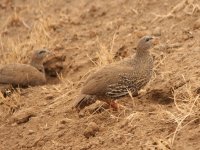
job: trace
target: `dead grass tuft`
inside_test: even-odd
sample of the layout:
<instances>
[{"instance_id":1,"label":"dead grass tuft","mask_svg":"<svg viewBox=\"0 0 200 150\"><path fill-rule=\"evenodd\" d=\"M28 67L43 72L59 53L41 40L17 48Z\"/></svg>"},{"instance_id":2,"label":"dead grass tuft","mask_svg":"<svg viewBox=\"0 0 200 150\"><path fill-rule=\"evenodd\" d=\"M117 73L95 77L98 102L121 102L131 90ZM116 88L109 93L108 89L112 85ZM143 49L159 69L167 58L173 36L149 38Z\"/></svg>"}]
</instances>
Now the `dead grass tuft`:
<instances>
[{"instance_id":1,"label":"dead grass tuft","mask_svg":"<svg viewBox=\"0 0 200 150\"><path fill-rule=\"evenodd\" d=\"M200 12L200 6L193 0L183 0L180 2L172 8L170 12L166 15L159 15L154 13L152 14L156 17L151 21L153 22L157 21L160 22L167 19L171 18L175 18L177 17L177 13L182 11L184 15L193 15L198 12Z\"/></svg>"},{"instance_id":2,"label":"dead grass tuft","mask_svg":"<svg viewBox=\"0 0 200 150\"><path fill-rule=\"evenodd\" d=\"M114 34L111 41L109 42L110 44L111 45L107 46L99 41L99 39L97 39L98 44L99 46L99 50L96 54L98 59L98 61L96 65L100 67L103 66L104 66L113 62L114 62L114 52L113 48L115 43L115 41L117 37L116 38L116 33L114 33Z\"/></svg>"},{"instance_id":3,"label":"dead grass tuft","mask_svg":"<svg viewBox=\"0 0 200 150\"><path fill-rule=\"evenodd\" d=\"M189 124L194 121L194 120L199 119L200 105L200 96L195 94L193 91L192 86L189 84L191 83L188 83L186 84L180 88L175 90L174 93L174 101L177 111L175 114L171 113L172 116L177 124L177 126L175 131L173 134L171 141L171 145L173 148L173 145L176 139L177 134L182 130Z\"/></svg>"},{"instance_id":4,"label":"dead grass tuft","mask_svg":"<svg viewBox=\"0 0 200 150\"><path fill-rule=\"evenodd\" d=\"M6 97L5 99L1 93L0 98L0 103L2 111L1 117L3 118L9 115L11 115L18 110L24 105L24 102L21 100L19 92L14 92L11 97Z\"/></svg>"}]
</instances>

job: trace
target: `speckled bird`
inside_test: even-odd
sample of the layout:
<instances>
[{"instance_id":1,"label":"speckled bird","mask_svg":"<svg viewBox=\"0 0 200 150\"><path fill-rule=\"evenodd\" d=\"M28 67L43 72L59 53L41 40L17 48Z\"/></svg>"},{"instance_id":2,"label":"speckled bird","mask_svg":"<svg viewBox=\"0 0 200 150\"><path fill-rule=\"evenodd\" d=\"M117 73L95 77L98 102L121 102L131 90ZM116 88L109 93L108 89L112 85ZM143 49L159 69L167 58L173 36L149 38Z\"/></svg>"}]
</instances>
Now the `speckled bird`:
<instances>
[{"instance_id":1,"label":"speckled bird","mask_svg":"<svg viewBox=\"0 0 200 150\"><path fill-rule=\"evenodd\" d=\"M137 95L139 90L145 86L150 80L152 75L153 65L153 59L151 55L149 50L152 46L152 40L155 39L151 36L145 36L140 39L136 48L136 54L130 58L125 59L119 62L107 65L96 72L90 75L83 85L80 93L75 102L73 107L78 111L79 111L85 107L90 105L94 103L98 100L103 101L107 103L112 107L116 109L119 108L115 102L116 99L129 95L130 91L134 97Z\"/></svg>"}]
</instances>

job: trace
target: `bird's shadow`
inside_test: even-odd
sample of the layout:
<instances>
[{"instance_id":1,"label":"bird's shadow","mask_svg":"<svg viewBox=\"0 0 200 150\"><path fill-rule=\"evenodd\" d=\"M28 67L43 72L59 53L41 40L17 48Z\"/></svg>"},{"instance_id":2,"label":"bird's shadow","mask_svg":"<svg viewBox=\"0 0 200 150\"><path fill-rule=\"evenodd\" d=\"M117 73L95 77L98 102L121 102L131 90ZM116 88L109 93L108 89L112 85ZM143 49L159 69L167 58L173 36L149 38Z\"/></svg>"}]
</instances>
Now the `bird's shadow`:
<instances>
[{"instance_id":1,"label":"bird's shadow","mask_svg":"<svg viewBox=\"0 0 200 150\"><path fill-rule=\"evenodd\" d=\"M154 89L148 92L144 95L140 95L140 93L138 96L134 96L139 99L146 99L150 101L150 103L165 105L168 105L174 102L174 101L173 97L172 92L166 90L166 91L162 89ZM88 106L85 111L89 113L90 114L97 114L101 113L105 111L110 111L117 112L111 108L107 103L105 103L99 102L101 103L97 103L90 105L92 106ZM126 109L128 112L130 108L130 111L132 108L128 106L132 105L132 103L128 102L127 103L127 99L123 99L122 103L125 104L126 104ZM126 101L126 103L123 102ZM121 110L117 111L120 112L120 111Z\"/></svg>"},{"instance_id":2,"label":"bird's shadow","mask_svg":"<svg viewBox=\"0 0 200 150\"><path fill-rule=\"evenodd\" d=\"M146 95L149 100L155 103L161 104L162 105L166 105L174 102L173 95L171 91L166 91L162 89L154 89L148 92L147 93Z\"/></svg>"}]
</instances>

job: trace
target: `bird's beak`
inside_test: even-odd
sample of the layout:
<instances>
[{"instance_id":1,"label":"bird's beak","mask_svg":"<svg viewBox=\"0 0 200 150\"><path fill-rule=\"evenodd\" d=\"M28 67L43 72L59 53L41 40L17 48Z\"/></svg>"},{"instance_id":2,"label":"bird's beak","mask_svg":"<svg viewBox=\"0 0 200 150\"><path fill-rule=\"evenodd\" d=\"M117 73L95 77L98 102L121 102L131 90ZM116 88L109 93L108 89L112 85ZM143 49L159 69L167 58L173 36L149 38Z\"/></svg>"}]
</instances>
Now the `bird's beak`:
<instances>
[{"instance_id":1,"label":"bird's beak","mask_svg":"<svg viewBox=\"0 0 200 150\"><path fill-rule=\"evenodd\" d=\"M51 58L55 56L55 52L51 51L47 50L49 51L46 51L46 55L44 59L43 58L43 62L45 62L49 60Z\"/></svg>"},{"instance_id":2,"label":"bird's beak","mask_svg":"<svg viewBox=\"0 0 200 150\"><path fill-rule=\"evenodd\" d=\"M55 52L51 51L47 51L47 57L51 56L55 56Z\"/></svg>"},{"instance_id":3,"label":"bird's beak","mask_svg":"<svg viewBox=\"0 0 200 150\"><path fill-rule=\"evenodd\" d=\"M48 50L46 50L46 52L48 55L54 53L52 51Z\"/></svg>"},{"instance_id":4,"label":"bird's beak","mask_svg":"<svg viewBox=\"0 0 200 150\"><path fill-rule=\"evenodd\" d=\"M151 40L152 40L155 38L153 37L148 38Z\"/></svg>"}]
</instances>

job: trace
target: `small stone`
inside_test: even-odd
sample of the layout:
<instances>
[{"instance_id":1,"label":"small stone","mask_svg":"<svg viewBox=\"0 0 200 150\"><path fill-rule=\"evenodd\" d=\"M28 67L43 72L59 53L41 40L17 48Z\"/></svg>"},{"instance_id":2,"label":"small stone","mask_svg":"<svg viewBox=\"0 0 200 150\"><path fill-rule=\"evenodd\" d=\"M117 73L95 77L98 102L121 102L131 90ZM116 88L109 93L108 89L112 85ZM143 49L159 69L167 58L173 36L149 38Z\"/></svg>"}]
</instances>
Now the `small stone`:
<instances>
[{"instance_id":1,"label":"small stone","mask_svg":"<svg viewBox=\"0 0 200 150\"><path fill-rule=\"evenodd\" d=\"M199 94L200 94L200 88L199 86L196 90L196 93Z\"/></svg>"},{"instance_id":2,"label":"small stone","mask_svg":"<svg viewBox=\"0 0 200 150\"><path fill-rule=\"evenodd\" d=\"M64 124L64 125L73 121L74 120L67 118L63 118L65 119L60 120L60 124Z\"/></svg>"},{"instance_id":3,"label":"small stone","mask_svg":"<svg viewBox=\"0 0 200 150\"><path fill-rule=\"evenodd\" d=\"M93 13L91 12L95 12L99 9L94 5L92 6L91 7L88 11L88 12Z\"/></svg>"},{"instance_id":4,"label":"small stone","mask_svg":"<svg viewBox=\"0 0 200 150\"><path fill-rule=\"evenodd\" d=\"M199 47L194 47L193 50L195 52L200 52L200 47L198 46Z\"/></svg>"},{"instance_id":5,"label":"small stone","mask_svg":"<svg viewBox=\"0 0 200 150\"><path fill-rule=\"evenodd\" d=\"M166 1L164 4L165 7L168 7L169 5Z\"/></svg>"},{"instance_id":6,"label":"small stone","mask_svg":"<svg viewBox=\"0 0 200 150\"><path fill-rule=\"evenodd\" d=\"M199 29L200 27L200 19L198 19L198 20L194 22L194 24L193 28L195 29Z\"/></svg>"},{"instance_id":7,"label":"small stone","mask_svg":"<svg viewBox=\"0 0 200 150\"><path fill-rule=\"evenodd\" d=\"M85 116L85 112L83 111L81 112L79 112L78 116L79 114L79 118L83 118Z\"/></svg>"},{"instance_id":8,"label":"small stone","mask_svg":"<svg viewBox=\"0 0 200 150\"><path fill-rule=\"evenodd\" d=\"M195 43L195 41L190 41L192 42L189 42L187 46L188 48L192 47Z\"/></svg>"},{"instance_id":9,"label":"small stone","mask_svg":"<svg viewBox=\"0 0 200 150\"><path fill-rule=\"evenodd\" d=\"M63 131L61 132L59 132L57 136L59 137L57 138L59 138L65 135L65 132Z\"/></svg>"},{"instance_id":10,"label":"small stone","mask_svg":"<svg viewBox=\"0 0 200 150\"><path fill-rule=\"evenodd\" d=\"M44 98L47 100L52 100L54 97L54 95L48 95Z\"/></svg>"},{"instance_id":11,"label":"small stone","mask_svg":"<svg viewBox=\"0 0 200 150\"><path fill-rule=\"evenodd\" d=\"M157 36L161 36L161 28L160 27L156 27L153 31L152 35Z\"/></svg>"},{"instance_id":12,"label":"small stone","mask_svg":"<svg viewBox=\"0 0 200 150\"><path fill-rule=\"evenodd\" d=\"M97 35L98 34L94 31L89 31L89 37L92 38L96 37Z\"/></svg>"},{"instance_id":13,"label":"small stone","mask_svg":"<svg viewBox=\"0 0 200 150\"><path fill-rule=\"evenodd\" d=\"M33 109L27 109L17 112L14 116L13 114L12 121L15 123L20 124L27 123L30 119L31 117L35 117L36 115L36 114Z\"/></svg>"},{"instance_id":14,"label":"small stone","mask_svg":"<svg viewBox=\"0 0 200 150\"><path fill-rule=\"evenodd\" d=\"M43 130L49 130L50 128L50 127L46 125L46 126L43 127Z\"/></svg>"},{"instance_id":15,"label":"small stone","mask_svg":"<svg viewBox=\"0 0 200 150\"><path fill-rule=\"evenodd\" d=\"M87 138L94 137L99 130L99 126L94 122L91 122L87 125L89 126L85 129L84 134L84 136Z\"/></svg>"},{"instance_id":16,"label":"small stone","mask_svg":"<svg viewBox=\"0 0 200 150\"><path fill-rule=\"evenodd\" d=\"M30 130L29 129L28 134L31 135L36 132L34 130Z\"/></svg>"},{"instance_id":17,"label":"small stone","mask_svg":"<svg viewBox=\"0 0 200 150\"><path fill-rule=\"evenodd\" d=\"M121 129L127 126L128 126L129 120L126 119L122 121L119 126Z\"/></svg>"}]
</instances>

